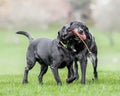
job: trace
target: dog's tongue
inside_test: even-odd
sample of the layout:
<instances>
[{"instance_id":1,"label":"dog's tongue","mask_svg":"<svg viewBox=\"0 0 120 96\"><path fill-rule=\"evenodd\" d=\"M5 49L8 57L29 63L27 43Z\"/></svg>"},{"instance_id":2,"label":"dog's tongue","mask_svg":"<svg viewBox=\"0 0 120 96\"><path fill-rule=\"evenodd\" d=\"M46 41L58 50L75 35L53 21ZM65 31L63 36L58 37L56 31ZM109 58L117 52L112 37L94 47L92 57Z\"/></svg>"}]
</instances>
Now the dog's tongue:
<instances>
[{"instance_id":1,"label":"dog's tongue","mask_svg":"<svg viewBox=\"0 0 120 96\"><path fill-rule=\"evenodd\" d=\"M84 41L86 39L86 35L84 34L79 34L79 38L80 36Z\"/></svg>"},{"instance_id":2,"label":"dog's tongue","mask_svg":"<svg viewBox=\"0 0 120 96\"><path fill-rule=\"evenodd\" d=\"M72 30L72 32L73 34L78 36L80 39L85 40L86 39L86 35L84 34L80 34L76 31L78 30Z\"/></svg>"}]
</instances>

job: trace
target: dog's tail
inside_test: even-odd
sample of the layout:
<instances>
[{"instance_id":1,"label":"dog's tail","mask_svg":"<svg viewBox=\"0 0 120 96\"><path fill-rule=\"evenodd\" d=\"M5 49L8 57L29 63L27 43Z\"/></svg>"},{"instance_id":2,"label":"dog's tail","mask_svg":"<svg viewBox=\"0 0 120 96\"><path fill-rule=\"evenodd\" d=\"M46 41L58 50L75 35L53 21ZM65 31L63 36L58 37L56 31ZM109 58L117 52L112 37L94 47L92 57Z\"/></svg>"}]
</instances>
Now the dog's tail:
<instances>
[{"instance_id":1,"label":"dog's tail","mask_svg":"<svg viewBox=\"0 0 120 96\"><path fill-rule=\"evenodd\" d=\"M30 42L34 39L30 33L22 31L19 31L15 33L17 34L21 34L26 36L26 38L27 36Z\"/></svg>"}]
</instances>

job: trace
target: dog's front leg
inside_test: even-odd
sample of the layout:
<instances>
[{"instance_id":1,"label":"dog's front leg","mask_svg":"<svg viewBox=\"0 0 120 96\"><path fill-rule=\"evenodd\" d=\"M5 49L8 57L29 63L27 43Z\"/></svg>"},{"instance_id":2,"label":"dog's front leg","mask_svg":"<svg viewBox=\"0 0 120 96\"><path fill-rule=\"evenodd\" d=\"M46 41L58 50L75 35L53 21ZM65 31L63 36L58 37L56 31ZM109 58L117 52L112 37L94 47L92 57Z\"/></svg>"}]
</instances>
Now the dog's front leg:
<instances>
[{"instance_id":1,"label":"dog's front leg","mask_svg":"<svg viewBox=\"0 0 120 96\"><path fill-rule=\"evenodd\" d=\"M81 73L81 84L85 84L86 76L86 72L87 62L87 58L85 57L82 58L78 61L80 61Z\"/></svg>"},{"instance_id":2,"label":"dog's front leg","mask_svg":"<svg viewBox=\"0 0 120 96\"><path fill-rule=\"evenodd\" d=\"M60 79L58 71L58 67L54 64L53 63L50 67L53 73L55 79L57 83L57 85L62 85L62 83Z\"/></svg>"},{"instance_id":3,"label":"dog's front leg","mask_svg":"<svg viewBox=\"0 0 120 96\"><path fill-rule=\"evenodd\" d=\"M93 65L94 73L94 78L97 79L98 79L97 66L98 59L96 55L92 54L90 57L90 59Z\"/></svg>"},{"instance_id":4,"label":"dog's front leg","mask_svg":"<svg viewBox=\"0 0 120 96\"><path fill-rule=\"evenodd\" d=\"M74 62L70 63L70 64L71 65L67 66L68 70L68 78L66 80L67 83L72 83L76 78L74 75L73 64L72 66L73 63Z\"/></svg>"},{"instance_id":5,"label":"dog's front leg","mask_svg":"<svg viewBox=\"0 0 120 96\"><path fill-rule=\"evenodd\" d=\"M78 68L77 60L75 60L74 69L74 74L77 81L79 79Z\"/></svg>"}]
</instances>

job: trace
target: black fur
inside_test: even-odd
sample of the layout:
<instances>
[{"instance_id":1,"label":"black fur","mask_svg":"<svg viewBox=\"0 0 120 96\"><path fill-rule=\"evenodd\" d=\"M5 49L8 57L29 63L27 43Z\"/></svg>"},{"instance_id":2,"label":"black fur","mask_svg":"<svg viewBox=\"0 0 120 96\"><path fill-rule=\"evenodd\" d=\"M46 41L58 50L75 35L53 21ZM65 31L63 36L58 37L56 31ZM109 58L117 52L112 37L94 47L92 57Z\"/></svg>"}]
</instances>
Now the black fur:
<instances>
[{"instance_id":1,"label":"black fur","mask_svg":"<svg viewBox=\"0 0 120 96\"><path fill-rule=\"evenodd\" d=\"M94 73L94 78L96 79L98 78L97 69L97 64L98 60L97 55L97 46L95 40L93 36L89 31L88 27L84 24L81 22L76 21L72 22L68 25L67 26L66 33L64 34L68 34L64 36L66 37L65 40L62 38L65 37L60 35L62 34L63 36L63 32L59 33L58 37L62 39L61 40L66 41L65 44L66 42L69 47L70 45L73 51L74 49L73 53L75 60L74 58L75 64L75 71L74 71L76 79L77 78L79 78L78 72L78 68L77 61L81 62L80 63L81 71L82 75L81 73L81 83L84 84L85 84L86 76L86 74L87 60L88 62L87 57L90 58L91 61L93 65ZM84 44L81 39L74 35L74 33L73 35L71 31L75 29L77 29L80 35L81 34L85 34L86 36L86 40L83 41L87 44L87 45L91 52L91 55Z\"/></svg>"},{"instance_id":2,"label":"black fur","mask_svg":"<svg viewBox=\"0 0 120 96\"><path fill-rule=\"evenodd\" d=\"M66 66L67 66L68 70L68 76L67 83L69 83L73 81L75 79L73 75L74 75L73 72L73 68L72 70L73 66L72 65L73 61L73 57L67 48L66 48L61 44L59 39L58 38L53 40L45 38L41 38L33 39L33 37L28 33L23 31L19 31L15 33L20 34L27 36L30 42L27 52L27 57L26 55L27 62L27 66L25 68L24 74L23 83L27 83L28 81L28 74L29 70L31 70L34 66L36 62L39 62L41 66L41 71L38 77L39 83L43 83L43 75L47 72L48 68L49 65L53 73L55 79L58 85L61 85L62 83L59 76L58 69L58 68L62 68Z\"/></svg>"}]
</instances>

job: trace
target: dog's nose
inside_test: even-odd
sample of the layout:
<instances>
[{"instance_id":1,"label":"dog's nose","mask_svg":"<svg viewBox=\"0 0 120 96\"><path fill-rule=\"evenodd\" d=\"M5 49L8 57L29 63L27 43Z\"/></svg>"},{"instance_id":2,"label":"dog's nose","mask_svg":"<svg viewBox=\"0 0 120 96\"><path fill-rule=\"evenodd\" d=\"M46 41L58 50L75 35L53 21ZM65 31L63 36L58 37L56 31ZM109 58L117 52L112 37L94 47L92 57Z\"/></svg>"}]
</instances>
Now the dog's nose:
<instances>
[{"instance_id":1,"label":"dog's nose","mask_svg":"<svg viewBox=\"0 0 120 96\"><path fill-rule=\"evenodd\" d=\"M80 34L83 34L84 32L81 28L79 31Z\"/></svg>"}]
</instances>

